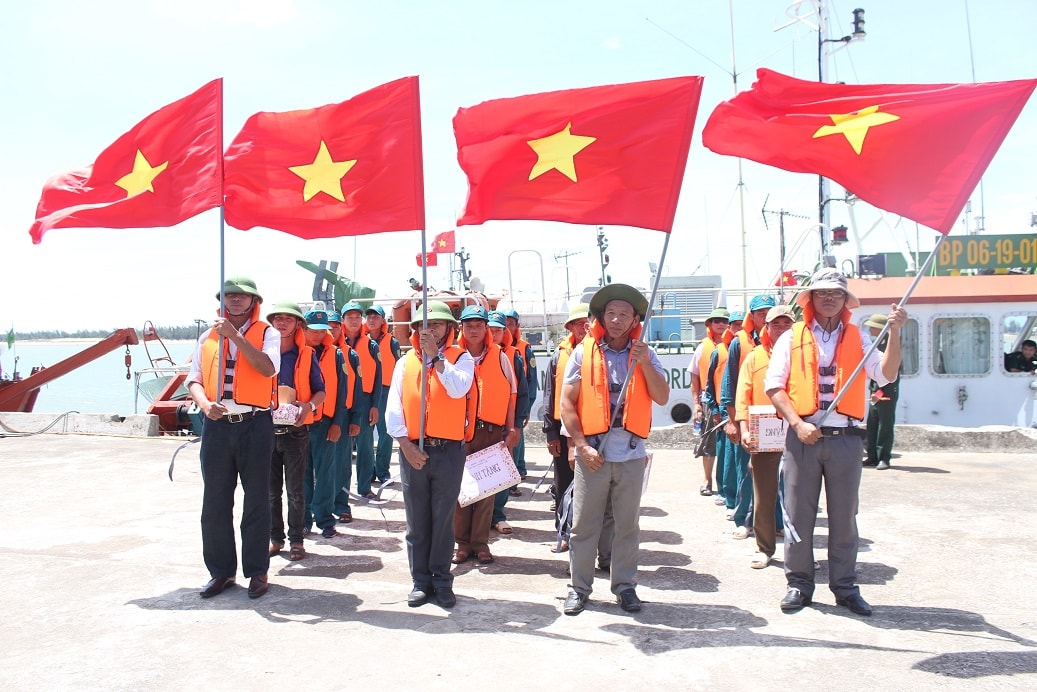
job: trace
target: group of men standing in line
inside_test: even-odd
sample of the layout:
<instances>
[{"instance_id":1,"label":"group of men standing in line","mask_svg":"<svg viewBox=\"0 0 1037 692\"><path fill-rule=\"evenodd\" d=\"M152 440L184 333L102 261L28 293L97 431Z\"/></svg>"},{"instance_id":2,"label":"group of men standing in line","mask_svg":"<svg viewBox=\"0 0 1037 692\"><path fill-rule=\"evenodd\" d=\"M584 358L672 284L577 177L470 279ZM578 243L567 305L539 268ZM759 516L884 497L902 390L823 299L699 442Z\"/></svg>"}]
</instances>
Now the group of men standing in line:
<instances>
[{"instance_id":1,"label":"group of men standing in line","mask_svg":"<svg viewBox=\"0 0 1037 692\"><path fill-rule=\"evenodd\" d=\"M268 317L273 327L259 320L261 298L252 281L239 277L224 284L225 311L200 339L188 380L190 393L207 419L202 437L203 554L212 579L200 594L210 598L234 583L237 565L232 522L233 494L237 476L243 484L242 565L252 598L266 593L269 557L282 549L281 480L288 489L290 560L303 557L302 538L314 521L326 537L335 536L334 521L351 521L344 493L350 483L338 460L344 452L348 469L353 437L357 438L358 493L363 497L373 479L388 479L388 466L361 464L362 436L382 420L381 443L397 442L407 523L406 543L412 583L407 603L414 608L433 600L446 609L456 604L451 566L475 557L481 564L494 561L487 541L491 525L506 534L492 496L462 509L457 501L466 456L500 442L513 451L522 475L521 434L537 389L532 352L517 330L518 317L469 305L456 320L447 304L429 301L426 320L413 319L412 348L401 358L378 307L368 308L366 330L359 303L346 304L341 315L278 304ZM870 339L850 322L850 309L859 305L839 271L822 269L796 297L805 320L769 296L756 296L740 321L720 308L707 319L708 334L691 365L697 417L707 408L718 447L703 450L706 481L700 492L712 495L712 465L716 459L719 496L740 527L753 526L759 551L751 566L764 568L774 555L776 538L784 530L787 591L780 608L792 612L810 603L814 589L812 541L822 479L828 492L830 585L837 603L865 616L872 611L856 588L857 500L865 432L865 379L848 377L863 359L865 375L880 387L897 378L904 310L895 304L887 317L889 338L885 351L869 351ZM640 502L653 404L665 405L670 391L658 356L640 337L649 301L634 287L612 283L598 290L588 305L574 307L565 326L570 333L552 357L545 395L544 428L554 463L559 552L568 548L571 580L563 611L570 616L583 611L593 589L595 563L609 571L612 592L623 610L634 613L642 608L636 589ZM789 426L784 452L753 452L748 406L771 403ZM294 388L298 417L280 431L270 418L275 382ZM299 502L298 467L305 469L303 500ZM780 465L784 482L784 502L777 503ZM297 452L304 440L311 446L303 463ZM364 388L369 371L377 387ZM257 496L267 486L266 503Z\"/></svg>"},{"instance_id":2,"label":"group of men standing in line","mask_svg":"<svg viewBox=\"0 0 1037 692\"><path fill-rule=\"evenodd\" d=\"M813 536L823 480L829 524L828 547L829 586L839 604L860 615L871 615L871 607L861 596L856 583L856 561L859 538L856 521L862 465L889 468L896 383L901 362L900 332L906 320L906 311L894 304L888 315L874 314L865 322L869 335L851 322L851 310L861 303L848 289L847 278L835 269L822 269L795 297L804 319L799 322L791 305L778 305L772 296L758 295L751 300L747 314L717 308L706 318L707 334L690 363L696 420L703 421L703 434L696 455L703 457L704 482L699 493L726 507L727 517L735 522L734 538L755 537L757 550L749 565L757 570L767 567L773 558L778 538L783 538L787 592L779 607L787 613L811 604L814 590ZM788 427L783 451L761 449L750 425L750 406L772 406ZM874 350L871 339L885 328L889 331ZM850 379L863 360L863 374ZM868 388L871 392L872 411L868 411ZM868 417L868 428L859 425Z\"/></svg>"}]
</instances>

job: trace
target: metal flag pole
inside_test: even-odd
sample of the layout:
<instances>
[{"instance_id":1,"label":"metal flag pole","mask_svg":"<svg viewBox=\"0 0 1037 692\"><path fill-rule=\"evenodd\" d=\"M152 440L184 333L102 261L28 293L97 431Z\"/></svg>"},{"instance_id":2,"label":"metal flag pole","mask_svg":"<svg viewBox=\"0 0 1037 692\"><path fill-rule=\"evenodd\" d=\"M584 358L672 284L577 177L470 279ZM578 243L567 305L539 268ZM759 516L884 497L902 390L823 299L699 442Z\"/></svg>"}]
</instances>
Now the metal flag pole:
<instances>
[{"instance_id":1,"label":"metal flag pole","mask_svg":"<svg viewBox=\"0 0 1037 692\"><path fill-rule=\"evenodd\" d=\"M217 158L219 182L219 198L220 202L219 211L220 222L219 239L219 316L225 319L225 294L224 290L225 282L225 182L223 153L224 149L223 134L223 85L221 77L219 91L219 105L217 112L216 134L217 138ZM224 381L225 377L224 337L220 333L218 340L217 354L219 363L217 373L217 404L222 402L225 385Z\"/></svg>"},{"instance_id":2,"label":"metal flag pole","mask_svg":"<svg viewBox=\"0 0 1037 692\"><path fill-rule=\"evenodd\" d=\"M889 325L887 321L878 335L874 338L870 347L835 397L816 425L820 427L836 407L848 391L850 386L862 370L868 358L878 347L883 338L889 332ZM941 234L933 249L915 276L898 305L902 307L907 304L911 295L919 282L928 269L947 235Z\"/></svg>"},{"instance_id":3,"label":"metal flag pole","mask_svg":"<svg viewBox=\"0 0 1037 692\"><path fill-rule=\"evenodd\" d=\"M609 428L603 437L599 449L602 453L606 448L607 440L619 416L632 375L634 367L629 367L627 372L614 408ZM655 299L657 292L662 272L661 270L655 274L651 296L648 303L648 308L644 317L643 323L647 323L652 314ZM665 259L671 234L667 231L658 266L661 268L665 266Z\"/></svg>"},{"instance_id":4,"label":"metal flag pole","mask_svg":"<svg viewBox=\"0 0 1037 692\"><path fill-rule=\"evenodd\" d=\"M422 413L419 423L419 434L418 447L420 451L424 451L427 382L427 366L423 351L420 347L420 338L419 340L419 356L421 364L421 384L420 409ZM428 256L426 240L426 231L423 227L420 232L422 251L421 255L422 281L422 330L426 330L428 326L428 299L427 262Z\"/></svg>"}]
</instances>

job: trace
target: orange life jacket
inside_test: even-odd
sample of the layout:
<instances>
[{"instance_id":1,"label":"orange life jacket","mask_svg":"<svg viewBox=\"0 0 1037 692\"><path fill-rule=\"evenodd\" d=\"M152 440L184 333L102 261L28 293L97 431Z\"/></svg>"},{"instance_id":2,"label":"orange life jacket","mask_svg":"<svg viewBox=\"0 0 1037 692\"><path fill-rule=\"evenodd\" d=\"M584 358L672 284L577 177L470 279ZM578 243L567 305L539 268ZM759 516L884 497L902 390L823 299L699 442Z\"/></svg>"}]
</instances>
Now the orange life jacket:
<instances>
[{"instance_id":1,"label":"orange life jacket","mask_svg":"<svg viewBox=\"0 0 1037 692\"><path fill-rule=\"evenodd\" d=\"M750 331L743 330L737 331L737 337L740 344L739 355L739 369L742 365L749 354L757 345L754 340Z\"/></svg>"},{"instance_id":2,"label":"orange life jacket","mask_svg":"<svg viewBox=\"0 0 1037 692\"><path fill-rule=\"evenodd\" d=\"M574 342L574 335L570 335L560 343L557 352L558 358L554 378L553 404L552 415L553 420L560 421L560 414L561 392L564 382L564 374L567 362L575 346Z\"/></svg>"},{"instance_id":3,"label":"orange life jacket","mask_svg":"<svg viewBox=\"0 0 1037 692\"><path fill-rule=\"evenodd\" d=\"M370 345L373 341L370 337L361 332L357 338L356 347L350 346L348 339L343 330L343 340L348 347L353 349L357 353L360 360L360 369L361 387L364 392L368 394L372 393L374 389L375 377L378 363L371 354Z\"/></svg>"},{"instance_id":4,"label":"orange life jacket","mask_svg":"<svg viewBox=\"0 0 1037 692\"><path fill-rule=\"evenodd\" d=\"M716 349L716 344L708 334L702 341L703 347L700 352L698 366L698 374L700 391L705 391L707 386L707 382L709 363L712 353Z\"/></svg>"},{"instance_id":5,"label":"orange life jacket","mask_svg":"<svg viewBox=\"0 0 1037 692\"><path fill-rule=\"evenodd\" d=\"M748 407L752 405L771 405L771 401L765 390L764 381L770 359L770 348L762 344L753 349L743 362L739 372L737 387L735 391L735 421L748 420Z\"/></svg>"},{"instance_id":6,"label":"orange life jacket","mask_svg":"<svg viewBox=\"0 0 1037 692\"><path fill-rule=\"evenodd\" d=\"M723 375L728 358L729 352L727 342L721 343L716 346L717 358L717 364L714 373L713 381L715 398L719 405ZM707 377L708 375L708 363L707 365Z\"/></svg>"},{"instance_id":7,"label":"orange life jacket","mask_svg":"<svg viewBox=\"0 0 1037 692\"><path fill-rule=\"evenodd\" d=\"M322 415L334 419L338 385L339 372L336 366L336 354L338 350L335 345L330 330L322 338L323 351L317 360L324 379L325 385L326 397L321 409ZM348 377L347 373L343 373L342 377Z\"/></svg>"},{"instance_id":8,"label":"orange life jacket","mask_svg":"<svg viewBox=\"0 0 1037 692\"><path fill-rule=\"evenodd\" d=\"M367 331L366 325L364 325L363 330L378 345L379 349L382 372L382 379L383 387L387 390L391 383L394 369L397 359L393 351L392 347L393 337L386 330L379 339L374 339Z\"/></svg>"},{"instance_id":9,"label":"orange life jacket","mask_svg":"<svg viewBox=\"0 0 1037 692\"><path fill-rule=\"evenodd\" d=\"M475 367L475 383L469 395L476 397L476 420L502 426L507 422L508 409L512 399L512 386L501 366L502 349L491 341L487 346L483 358Z\"/></svg>"},{"instance_id":10,"label":"orange life jacket","mask_svg":"<svg viewBox=\"0 0 1037 692\"><path fill-rule=\"evenodd\" d=\"M232 384L232 397L235 402L264 409L276 406L276 376L264 376L257 372L239 352L234 367L234 376ZM224 384L216 382L219 376L219 361L217 354L219 339L218 334L213 329L202 346L200 365L206 397L211 401L217 402L222 399ZM243 335L245 339L262 352L265 330L272 327L266 323L255 319ZM229 357L229 340L223 339L223 356L225 362ZM258 313L258 305L253 314Z\"/></svg>"},{"instance_id":11,"label":"orange life jacket","mask_svg":"<svg viewBox=\"0 0 1037 692\"><path fill-rule=\"evenodd\" d=\"M473 397L467 396L455 399L449 395L432 367L426 371L426 402L425 411L421 412L421 392L419 388L422 365L419 355L422 351L416 330L410 339L414 348L406 355L403 388L403 410L409 438L416 441L420 435L420 422L424 413L425 436L458 441L471 441L474 431L476 402ZM451 334L442 355L449 363L454 364L465 351L453 343Z\"/></svg>"},{"instance_id":12,"label":"orange life jacket","mask_svg":"<svg viewBox=\"0 0 1037 692\"><path fill-rule=\"evenodd\" d=\"M786 389L798 415L804 417L815 413L819 407L819 355L816 340L806 321L792 325L791 367ZM842 388L844 382L864 357L859 329L849 321L849 311L844 311L843 327L840 333L832 363L836 368L834 397ZM866 377L857 377L836 407L837 412L857 420L864 420L866 412Z\"/></svg>"},{"instance_id":13,"label":"orange life jacket","mask_svg":"<svg viewBox=\"0 0 1037 692\"><path fill-rule=\"evenodd\" d=\"M577 402L577 413L585 435L603 434L609 430L612 416L607 370L604 353L597 341L606 333L601 325L595 324L583 341L583 359L581 363L581 379ZM632 434L643 439L647 439L651 426L652 402L640 364L633 363L628 357L628 367L633 368L623 405L622 427ZM639 335L641 325L637 325L631 333L632 340Z\"/></svg>"}]
</instances>

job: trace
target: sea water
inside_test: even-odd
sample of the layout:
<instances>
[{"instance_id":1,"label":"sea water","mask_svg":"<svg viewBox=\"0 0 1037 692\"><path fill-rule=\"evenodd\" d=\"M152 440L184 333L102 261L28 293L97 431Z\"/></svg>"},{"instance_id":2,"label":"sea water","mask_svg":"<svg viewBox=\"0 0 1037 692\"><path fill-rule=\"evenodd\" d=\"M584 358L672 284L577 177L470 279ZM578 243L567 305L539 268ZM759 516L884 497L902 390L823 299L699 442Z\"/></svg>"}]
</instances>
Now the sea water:
<instances>
[{"instance_id":1,"label":"sea water","mask_svg":"<svg viewBox=\"0 0 1037 692\"><path fill-rule=\"evenodd\" d=\"M128 347L131 358L128 380L125 362L126 347L122 346L48 383L41 388L33 410L37 413L63 413L71 411L125 415L146 412L149 401L142 396L137 400L134 389L135 372L152 366L143 344ZM17 369L23 378L28 377L34 366L51 366L95 344L100 340L69 339L43 341L16 341L13 348L0 347L0 369L5 380L11 378L17 357ZM185 363L191 357L195 341L164 341L175 364ZM155 342L149 342L148 347L152 357L165 356L165 351ZM150 374L143 374L140 381L156 377Z\"/></svg>"}]
</instances>

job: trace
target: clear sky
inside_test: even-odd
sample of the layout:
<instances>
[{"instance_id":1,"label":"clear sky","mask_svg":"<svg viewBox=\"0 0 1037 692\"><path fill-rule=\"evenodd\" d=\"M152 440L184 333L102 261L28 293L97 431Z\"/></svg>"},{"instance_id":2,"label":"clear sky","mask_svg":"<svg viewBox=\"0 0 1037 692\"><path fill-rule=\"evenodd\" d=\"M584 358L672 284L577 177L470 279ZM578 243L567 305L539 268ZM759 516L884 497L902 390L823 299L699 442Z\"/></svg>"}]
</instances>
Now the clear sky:
<instances>
[{"instance_id":1,"label":"clear sky","mask_svg":"<svg viewBox=\"0 0 1037 692\"><path fill-rule=\"evenodd\" d=\"M420 76L428 237L453 227L466 199L467 183L458 165L451 121L457 108L496 98L553 90L688 75L706 77L664 275L721 274L727 287L742 286L737 160L708 152L701 146L701 130L716 103L733 95L730 5L722 0L572 0L410 2L334 0L54 0L38 3L7 3L0 29L3 106L0 112L0 328L8 330L140 327L147 318L163 326L213 316L219 273L219 214L215 209L173 228L130 230L56 229L34 247L28 234L43 182L54 173L83 166L143 117L219 76L225 79L225 141L230 141L251 113L314 107L339 101L401 76ZM851 10L864 7L867 37L832 56L829 78L850 83L971 82L968 14L977 82L1037 77L1037 3L1032 0L839 0L829 2L833 37L850 33ZM226 272L252 275L268 303L309 298L313 277L294 260L338 260L341 272L377 289L380 296L408 295L407 278L421 276L413 257L421 249L418 231L306 242L265 228L245 232L226 227ZM595 284L599 275L595 228L543 222L495 222L458 228L457 242L471 253L470 267L492 293L509 287L509 252L536 249L543 258L548 293L564 292L566 273L554 255L570 252L571 286ZM807 239L787 266L798 269L816 259L817 178L744 163L748 285L761 286L777 273L778 217L765 228L761 209L785 210L808 218L786 217L786 245ZM801 22L775 32L788 19L788 0L734 0L733 35L739 89L748 89L759 66L807 79L817 79L817 33ZM1030 213L1037 210L1037 104L1030 102L987 171L982 204L988 233L1031 233ZM607 227L612 279L649 287L648 262L658 262L665 236L655 231ZM897 251L899 237L916 244L914 223L889 231L876 210L861 203L853 208L862 231L878 225L865 242L866 252ZM534 254L513 255L511 286L527 298L541 284ZM430 269L430 285L446 289L449 280L441 267ZM845 204L835 203L833 223L850 223ZM935 233L924 228L916 235L923 250L931 247ZM857 254L851 242L838 249L839 261ZM977 190L971 206L977 215L981 205Z\"/></svg>"}]
</instances>

